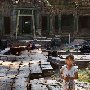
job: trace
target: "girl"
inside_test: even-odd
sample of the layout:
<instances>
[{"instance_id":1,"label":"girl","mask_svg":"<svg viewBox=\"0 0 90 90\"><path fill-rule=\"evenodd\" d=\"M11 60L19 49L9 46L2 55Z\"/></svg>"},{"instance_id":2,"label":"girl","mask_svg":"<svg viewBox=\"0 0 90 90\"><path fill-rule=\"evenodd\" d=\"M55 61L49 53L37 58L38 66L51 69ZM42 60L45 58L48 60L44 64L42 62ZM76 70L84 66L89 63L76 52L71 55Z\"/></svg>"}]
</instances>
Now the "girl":
<instances>
[{"instance_id":1,"label":"girl","mask_svg":"<svg viewBox=\"0 0 90 90\"><path fill-rule=\"evenodd\" d=\"M61 78L63 79L63 90L75 90L75 84L74 79L78 79L78 70L74 67L73 62L74 64L74 56L72 55L68 55L66 58L66 62L65 60L66 65L63 66L60 71Z\"/></svg>"}]
</instances>

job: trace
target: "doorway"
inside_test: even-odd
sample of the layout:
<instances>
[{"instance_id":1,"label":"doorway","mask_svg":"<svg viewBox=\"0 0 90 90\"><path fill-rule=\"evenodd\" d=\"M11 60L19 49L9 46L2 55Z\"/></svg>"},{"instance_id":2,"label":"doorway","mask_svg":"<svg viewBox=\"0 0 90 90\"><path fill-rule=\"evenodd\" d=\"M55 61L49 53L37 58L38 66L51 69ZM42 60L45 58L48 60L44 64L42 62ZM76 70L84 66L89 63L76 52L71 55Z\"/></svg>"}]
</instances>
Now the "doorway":
<instances>
[{"instance_id":1,"label":"doorway","mask_svg":"<svg viewBox=\"0 0 90 90\"><path fill-rule=\"evenodd\" d=\"M32 34L33 33L32 28L32 17L30 16L20 16L19 21L19 32L23 34Z\"/></svg>"},{"instance_id":2,"label":"doorway","mask_svg":"<svg viewBox=\"0 0 90 90\"><path fill-rule=\"evenodd\" d=\"M90 16L79 16L79 33L84 36L86 35L87 37L89 35L90 37Z\"/></svg>"},{"instance_id":3,"label":"doorway","mask_svg":"<svg viewBox=\"0 0 90 90\"><path fill-rule=\"evenodd\" d=\"M47 16L42 16L42 34L46 34L48 26L48 21L47 18L48 20Z\"/></svg>"},{"instance_id":4,"label":"doorway","mask_svg":"<svg viewBox=\"0 0 90 90\"><path fill-rule=\"evenodd\" d=\"M62 15L61 18L61 29L63 33L73 33L74 32L73 28L74 24L74 19L73 14L69 14L71 15Z\"/></svg>"},{"instance_id":5,"label":"doorway","mask_svg":"<svg viewBox=\"0 0 90 90\"><path fill-rule=\"evenodd\" d=\"M10 34L10 17L4 17L4 28L5 32L3 33L7 34Z\"/></svg>"}]
</instances>

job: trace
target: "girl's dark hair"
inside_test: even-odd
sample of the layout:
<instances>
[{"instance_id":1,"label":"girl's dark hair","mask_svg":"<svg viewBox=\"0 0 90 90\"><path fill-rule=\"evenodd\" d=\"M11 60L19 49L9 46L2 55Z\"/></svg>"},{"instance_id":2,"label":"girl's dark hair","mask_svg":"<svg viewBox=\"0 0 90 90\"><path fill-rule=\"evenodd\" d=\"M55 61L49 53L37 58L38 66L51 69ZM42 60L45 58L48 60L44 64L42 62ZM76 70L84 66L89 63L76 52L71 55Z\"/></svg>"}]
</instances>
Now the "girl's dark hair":
<instances>
[{"instance_id":1,"label":"girl's dark hair","mask_svg":"<svg viewBox=\"0 0 90 90\"><path fill-rule=\"evenodd\" d=\"M66 56L66 60L67 59L71 58L69 59L74 60L74 56L70 54L71 55Z\"/></svg>"}]
</instances>

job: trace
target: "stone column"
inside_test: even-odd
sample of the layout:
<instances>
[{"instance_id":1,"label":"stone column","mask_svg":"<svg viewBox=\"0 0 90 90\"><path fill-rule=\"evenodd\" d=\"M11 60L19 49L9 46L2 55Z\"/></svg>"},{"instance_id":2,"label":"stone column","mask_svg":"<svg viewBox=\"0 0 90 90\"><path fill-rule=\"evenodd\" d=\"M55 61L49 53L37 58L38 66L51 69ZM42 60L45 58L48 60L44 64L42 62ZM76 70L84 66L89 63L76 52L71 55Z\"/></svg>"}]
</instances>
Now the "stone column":
<instances>
[{"instance_id":1,"label":"stone column","mask_svg":"<svg viewBox=\"0 0 90 90\"><path fill-rule=\"evenodd\" d=\"M50 18L50 35L54 34L53 33L53 15L51 13Z\"/></svg>"},{"instance_id":2,"label":"stone column","mask_svg":"<svg viewBox=\"0 0 90 90\"><path fill-rule=\"evenodd\" d=\"M47 30L46 31L48 35L50 32L50 26L51 28L50 23L50 15L47 15Z\"/></svg>"},{"instance_id":3,"label":"stone column","mask_svg":"<svg viewBox=\"0 0 90 90\"><path fill-rule=\"evenodd\" d=\"M0 16L0 36L4 35L3 34L3 18L1 14Z\"/></svg>"},{"instance_id":4,"label":"stone column","mask_svg":"<svg viewBox=\"0 0 90 90\"><path fill-rule=\"evenodd\" d=\"M79 17L77 13L77 10L76 13L74 15L74 34L76 35L78 32L78 21Z\"/></svg>"},{"instance_id":5,"label":"stone column","mask_svg":"<svg viewBox=\"0 0 90 90\"><path fill-rule=\"evenodd\" d=\"M16 30L16 20L17 16L16 13L16 9L14 7L11 12L11 35L15 34Z\"/></svg>"},{"instance_id":6,"label":"stone column","mask_svg":"<svg viewBox=\"0 0 90 90\"><path fill-rule=\"evenodd\" d=\"M36 38L36 34L35 27L35 19L34 14L34 10L32 10L32 15L33 27L33 34L34 38Z\"/></svg>"},{"instance_id":7,"label":"stone column","mask_svg":"<svg viewBox=\"0 0 90 90\"><path fill-rule=\"evenodd\" d=\"M58 16L59 20L58 24L59 22L59 33L61 33L61 12Z\"/></svg>"},{"instance_id":8,"label":"stone column","mask_svg":"<svg viewBox=\"0 0 90 90\"><path fill-rule=\"evenodd\" d=\"M36 29L38 30L36 30L39 35L41 36L41 17L39 12L37 12L37 16L36 25Z\"/></svg>"},{"instance_id":9,"label":"stone column","mask_svg":"<svg viewBox=\"0 0 90 90\"><path fill-rule=\"evenodd\" d=\"M16 32L15 36L16 34L16 40L18 35L19 29L19 19L20 11L19 9L17 13L16 24Z\"/></svg>"}]
</instances>

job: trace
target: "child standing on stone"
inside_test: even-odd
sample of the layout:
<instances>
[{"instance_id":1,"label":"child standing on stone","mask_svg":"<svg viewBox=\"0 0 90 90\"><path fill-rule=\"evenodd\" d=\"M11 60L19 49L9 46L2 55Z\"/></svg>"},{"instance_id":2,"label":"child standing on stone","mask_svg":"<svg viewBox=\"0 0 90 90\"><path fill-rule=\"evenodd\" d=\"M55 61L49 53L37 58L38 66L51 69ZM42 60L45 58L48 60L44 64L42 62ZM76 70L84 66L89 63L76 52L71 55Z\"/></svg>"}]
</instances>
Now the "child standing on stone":
<instances>
[{"instance_id":1,"label":"child standing on stone","mask_svg":"<svg viewBox=\"0 0 90 90\"><path fill-rule=\"evenodd\" d=\"M75 84L74 79L78 79L78 72L77 68L75 68L74 64L73 66L74 60L74 56L73 55L69 55L67 56L65 61L66 65L63 66L60 71L61 78L63 79L63 90L75 90Z\"/></svg>"}]
</instances>

